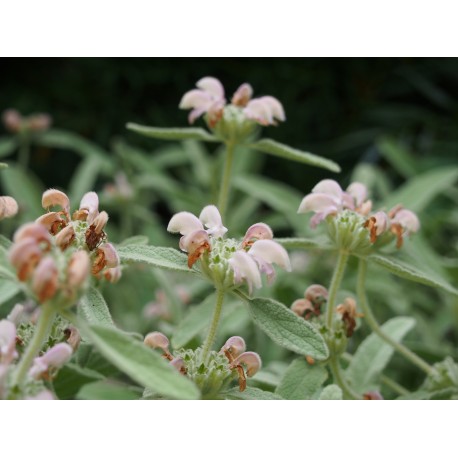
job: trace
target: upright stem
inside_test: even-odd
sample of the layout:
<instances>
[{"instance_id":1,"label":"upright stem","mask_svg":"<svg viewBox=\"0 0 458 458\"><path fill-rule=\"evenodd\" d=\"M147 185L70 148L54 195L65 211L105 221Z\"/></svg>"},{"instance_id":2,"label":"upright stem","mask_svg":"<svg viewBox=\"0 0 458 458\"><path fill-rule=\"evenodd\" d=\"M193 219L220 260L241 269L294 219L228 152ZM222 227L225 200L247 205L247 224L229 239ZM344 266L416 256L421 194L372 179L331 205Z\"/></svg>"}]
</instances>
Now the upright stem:
<instances>
[{"instance_id":1,"label":"upright stem","mask_svg":"<svg viewBox=\"0 0 458 458\"><path fill-rule=\"evenodd\" d=\"M361 399L361 396L353 390L346 380L343 373L342 375L340 364L338 358L332 355L329 364L330 368L333 376L334 382L342 389L344 397L348 399Z\"/></svg>"},{"instance_id":2,"label":"upright stem","mask_svg":"<svg viewBox=\"0 0 458 458\"><path fill-rule=\"evenodd\" d=\"M328 296L328 301L326 315L326 324L329 330L332 330L333 317L336 298L345 270L349 255L346 252L342 251L339 254L329 289Z\"/></svg>"},{"instance_id":3,"label":"upright stem","mask_svg":"<svg viewBox=\"0 0 458 458\"><path fill-rule=\"evenodd\" d=\"M38 354L43 345L44 342L48 335L56 314L54 307L50 303L42 306L41 312L39 316L35 331L32 338L27 347L19 363L13 378L13 386L18 386L22 385L29 369L32 364L33 360Z\"/></svg>"},{"instance_id":4,"label":"upright stem","mask_svg":"<svg viewBox=\"0 0 458 458\"><path fill-rule=\"evenodd\" d=\"M218 208L222 217L223 221L224 221L229 195L232 167L235 144L232 142L228 142L226 145L225 161L218 202Z\"/></svg>"},{"instance_id":5,"label":"upright stem","mask_svg":"<svg viewBox=\"0 0 458 458\"><path fill-rule=\"evenodd\" d=\"M434 369L425 361L402 344L393 340L390 336L386 335L379 325L368 303L365 292L365 283L367 268L367 261L361 258L359 262L359 267L357 287L358 302L364 314L364 317L372 330L376 334L412 363L418 367L428 375L432 373Z\"/></svg>"},{"instance_id":6,"label":"upright stem","mask_svg":"<svg viewBox=\"0 0 458 458\"><path fill-rule=\"evenodd\" d=\"M221 315L222 307L224 299L225 291L221 289L217 289L216 303L211 323L206 340L205 341L203 349L203 356L202 358L204 363L206 362L210 351L215 339L218 326Z\"/></svg>"}]
</instances>

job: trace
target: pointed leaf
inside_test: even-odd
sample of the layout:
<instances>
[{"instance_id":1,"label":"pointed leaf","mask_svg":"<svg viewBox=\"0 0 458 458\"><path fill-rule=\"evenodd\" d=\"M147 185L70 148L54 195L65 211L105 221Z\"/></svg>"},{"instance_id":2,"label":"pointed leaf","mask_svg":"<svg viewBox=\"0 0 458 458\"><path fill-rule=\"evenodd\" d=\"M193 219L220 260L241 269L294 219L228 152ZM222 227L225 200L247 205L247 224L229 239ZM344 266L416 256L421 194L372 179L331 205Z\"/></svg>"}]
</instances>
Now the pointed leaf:
<instances>
[{"instance_id":1,"label":"pointed leaf","mask_svg":"<svg viewBox=\"0 0 458 458\"><path fill-rule=\"evenodd\" d=\"M257 326L261 328L274 342L281 346L299 354L308 355L318 360L322 360L327 358L329 354L328 349L321 335L316 328L302 318L296 315L284 305L274 300L267 298L256 298L247 300L251 316Z\"/></svg>"},{"instance_id":2,"label":"pointed leaf","mask_svg":"<svg viewBox=\"0 0 458 458\"><path fill-rule=\"evenodd\" d=\"M202 128L162 128L145 126L133 123L127 123L127 129L145 136L165 140L196 140L214 142L220 141L218 139Z\"/></svg>"},{"instance_id":3,"label":"pointed leaf","mask_svg":"<svg viewBox=\"0 0 458 458\"><path fill-rule=\"evenodd\" d=\"M299 400L312 399L314 395L320 388L327 378L328 374L326 370L323 366L315 365L311 366L302 358L293 361L285 373L276 390L276 393L285 399L292 400Z\"/></svg>"},{"instance_id":4,"label":"pointed leaf","mask_svg":"<svg viewBox=\"0 0 458 458\"><path fill-rule=\"evenodd\" d=\"M390 195L383 205L388 209L400 203L406 208L418 213L425 209L438 194L445 193L452 188L458 179L458 167L452 167L450 166L437 168L412 178Z\"/></svg>"},{"instance_id":5,"label":"pointed leaf","mask_svg":"<svg viewBox=\"0 0 458 458\"><path fill-rule=\"evenodd\" d=\"M116 248L122 262L128 263L135 262L145 263L159 268L176 271L199 273L196 267L189 269L187 265L187 256L175 249L166 247L161 247L138 245L121 245Z\"/></svg>"},{"instance_id":6,"label":"pointed leaf","mask_svg":"<svg viewBox=\"0 0 458 458\"><path fill-rule=\"evenodd\" d=\"M179 399L196 399L200 396L200 392L194 383L180 373L157 353L120 330L101 326L84 326L83 333L105 357L122 371L142 386L169 397Z\"/></svg>"},{"instance_id":7,"label":"pointed leaf","mask_svg":"<svg viewBox=\"0 0 458 458\"><path fill-rule=\"evenodd\" d=\"M415 282L442 289L455 295L458 295L458 290L451 285L445 280L441 278L436 274L431 272L426 272L415 266L405 261L401 261L392 256L384 255L370 255L368 260L373 262L384 268L395 275Z\"/></svg>"},{"instance_id":8,"label":"pointed leaf","mask_svg":"<svg viewBox=\"0 0 458 458\"><path fill-rule=\"evenodd\" d=\"M343 395L342 391L340 387L334 384L333 384L326 386L322 391L319 398L321 400L341 400L343 399Z\"/></svg>"},{"instance_id":9,"label":"pointed leaf","mask_svg":"<svg viewBox=\"0 0 458 458\"><path fill-rule=\"evenodd\" d=\"M340 166L333 161L316 155L293 148L270 139L263 139L259 141L248 145L251 148L265 153L284 158L289 160L301 162L309 165L326 169L335 172L340 172L341 170Z\"/></svg>"},{"instance_id":10,"label":"pointed leaf","mask_svg":"<svg viewBox=\"0 0 458 458\"><path fill-rule=\"evenodd\" d=\"M278 394L251 387L247 387L244 392L240 392L238 388L234 388L224 394L225 398L231 400L283 400Z\"/></svg>"},{"instance_id":11,"label":"pointed leaf","mask_svg":"<svg viewBox=\"0 0 458 458\"><path fill-rule=\"evenodd\" d=\"M394 353L394 349L373 332L369 337L366 338L358 348L352 359L346 372L347 376L351 382L352 388L359 393L363 393L371 390L378 389L379 385L378 379L381 373L388 363ZM397 317L388 321L381 326L383 332L397 342L400 342L405 335L414 327L415 319L408 317Z\"/></svg>"},{"instance_id":12,"label":"pointed leaf","mask_svg":"<svg viewBox=\"0 0 458 458\"><path fill-rule=\"evenodd\" d=\"M83 385L77 394L77 399L86 400L136 400L141 398L142 394L142 390L137 387L129 386L110 381L102 380Z\"/></svg>"},{"instance_id":13,"label":"pointed leaf","mask_svg":"<svg viewBox=\"0 0 458 458\"><path fill-rule=\"evenodd\" d=\"M88 323L102 326L115 327L114 323L107 304L101 293L95 287L90 287L87 293L80 299L78 311L84 317Z\"/></svg>"}]
</instances>

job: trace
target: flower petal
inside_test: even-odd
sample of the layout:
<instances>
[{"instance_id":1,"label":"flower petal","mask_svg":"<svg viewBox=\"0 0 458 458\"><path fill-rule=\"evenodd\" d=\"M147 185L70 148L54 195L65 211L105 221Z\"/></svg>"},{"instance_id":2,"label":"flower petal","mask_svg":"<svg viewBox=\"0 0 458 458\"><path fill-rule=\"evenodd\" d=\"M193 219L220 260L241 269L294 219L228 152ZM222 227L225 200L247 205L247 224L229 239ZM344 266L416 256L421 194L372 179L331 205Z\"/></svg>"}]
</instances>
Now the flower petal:
<instances>
[{"instance_id":1,"label":"flower petal","mask_svg":"<svg viewBox=\"0 0 458 458\"><path fill-rule=\"evenodd\" d=\"M201 230L204 228L202 223L196 216L189 212L179 212L172 217L168 225L167 230L172 233L179 233L183 235L186 235L197 230Z\"/></svg>"},{"instance_id":2,"label":"flower petal","mask_svg":"<svg viewBox=\"0 0 458 458\"><path fill-rule=\"evenodd\" d=\"M179 105L179 109L185 109L198 108L203 110L202 112L206 111L212 102L212 98L206 91L197 89L193 89L185 93L182 98Z\"/></svg>"},{"instance_id":3,"label":"flower petal","mask_svg":"<svg viewBox=\"0 0 458 458\"><path fill-rule=\"evenodd\" d=\"M298 213L306 213L310 211L319 212L324 212L328 214L332 212L336 212L340 209L334 197L330 195L321 193L313 193L305 196L302 201L298 209Z\"/></svg>"},{"instance_id":4,"label":"flower petal","mask_svg":"<svg viewBox=\"0 0 458 458\"><path fill-rule=\"evenodd\" d=\"M98 214L99 199L98 196L95 192L88 192L82 197L80 204L80 210L87 210L88 213L87 218L87 222L90 226Z\"/></svg>"},{"instance_id":5,"label":"flower petal","mask_svg":"<svg viewBox=\"0 0 458 458\"><path fill-rule=\"evenodd\" d=\"M334 180L326 179L319 182L312 190L313 193L321 193L335 198L337 202L341 202L342 198L343 191L339 184Z\"/></svg>"},{"instance_id":6,"label":"flower petal","mask_svg":"<svg viewBox=\"0 0 458 458\"><path fill-rule=\"evenodd\" d=\"M278 243L272 240L257 240L252 246L248 252L248 254L254 257L255 259L259 258L269 264L275 263L287 271L291 271L291 266L288 254L286 250Z\"/></svg>"},{"instance_id":7,"label":"flower petal","mask_svg":"<svg viewBox=\"0 0 458 458\"><path fill-rule=\"evenodd\" d=\"M358 182L354 182L349 185L346 190L349 195L354 199L355 206L358 207L366 200L367 196L368 193L367 188L364 184Z\"/></svg>"},{"instance_id":8,"label":"flower petal","mask_svg":"<svg viewBox=\"0 0 458 458\"><path fill-rule=\"evenodd\" d=\"M213 77L204 77L197 82L196 85L198 88L204 90L216 99L223 99L225 94L224 88L221 82L217 79Z\"/></svg>"},{"instance_id":9,"label":"flower petal","mask_svg":"<svg viewBox=\"0 0 458 458\"><path fill-rule=\"evenodd\" d=\"M258 288L262 287L261 276L258 267L255 261L245 252L241 250L237 250L231 257L228 262L230 266L234 272L234 280L235 284L240 284L244 279L247 282L250 294L251 294L253 287Z\"/></svg>"},{"instance_id":10,"label":"flower petal","mask_svg":"<svg viewBox=\"0 0 458 458\"><path fill-rule=\"evenodd\" d=\"M280 121L285 121L286 119L283 107L279 100L271 96L265 96L260 98L260 100L269 107L270 113L271 111L272 116Z\"/></svg>"},{"instance_id":11,"label":"flower petal","mask_svg":"<svg viewBox=\"0 0 458 458\"><path fill-rule=\"evenodd\" d=\"M227 232L227 228L223 226L221 216L219 211L215 205L209 205L204 207L200 214L199 219L205 226L209 235L216 237L221 237Z\"/></svg>"}]
</instances>

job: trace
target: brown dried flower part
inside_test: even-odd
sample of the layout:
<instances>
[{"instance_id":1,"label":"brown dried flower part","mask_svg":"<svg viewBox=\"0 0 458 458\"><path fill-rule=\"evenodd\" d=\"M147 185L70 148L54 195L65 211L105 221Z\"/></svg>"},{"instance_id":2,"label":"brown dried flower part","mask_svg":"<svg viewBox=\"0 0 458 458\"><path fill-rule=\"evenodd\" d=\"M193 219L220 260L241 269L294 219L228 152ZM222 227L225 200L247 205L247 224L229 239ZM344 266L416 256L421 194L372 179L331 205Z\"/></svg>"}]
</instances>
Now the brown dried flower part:
<instances>
[{"instance_id":1,"label":"brown dried flower part","mask_svg":"<svg viewBox=\"0 0 458 458\"><path fill-rule=\"evenodd\" d=\"M27 280L39 262L42 256L42 251L40 247L34 239L30 237L27 237L13 244L9 251L8 257L10 262L16 270L18 279L21 281Z\"/></svg>"},{"instance_id":2,"label":"brown dried flower part","mask_svg":"<svg viewBox=\"0 0 458 458\"><path fill-rule=\"evenodd\" d=\"M339 304L336 309L337 313L342 314L342 320L344 323L346 330L346 337L350 338L353 334L356 327L356 317L362 317L365 315L357 313L356 306L356 301L352 298L346 298L343 304Z\"/></svg>"},{"instance_id":3,"label":"brown dried flower part","mask_svg":"<svg viewBox=\"0 0 458 458\"><path fill-rule=\"evenodd\" d=\"M72 244L76 237L75 230L74 232L73 226L69 225L68 225L59 232L57 234L55 238L56 245L61 248L62 251L64 251Z\"/></svg>"},{"instance_id":4,"label":"brown dried flower part","mask_svg":"<svg viewBox=\"0 0 458 458\"><path fill-rule=\"evenodd\" d=\"M363 227L367 228L370 233L370 239L371 243L376 243L377 237L384 233L389 227L390 223L387 214L383 212L377 212L366 220Z\"/></svg>"},{"instance_id":5,"label":"brown dried flower part","mask_svg":"<svg viewBox=\"0 0 458 458\"><path fill-rule=\"evenodd\" d=\"M320 316L321 312L321 308L323 304L327 302L328 295L328 291L324 286L317 284L313 284L308 287L304 293L304 298L298 299L292 303L291 310L297 315L303 317L307 320L311 319L314 316Z\"/></svg>"},{"instance_id":6,"label":"brown dried flower part","mask_svg":"<svg viewBox=\"0 0 458 458\"><path fill-rule=\"evenodd\" d=\"M160 348L163 352L163 356L170 361L174 359L173 355L170 353L169 348L170 343L168 338L163 334L159 332L155 331L146 335L144 339L144 344L149 347L153 349Z\"/></svg>"},{"instance_id":7,"label":"brown dried flower part","mask_svg":"<svg viewBox=\"0 0 458 458\"><path fill-rule=\"evenodd\" d=\"M63 212L49 212L37 218L35 222L42 225L47 229L50 234L55 235L67 226L67 220L62 218Z\"/></svg>"},{"instance_id":8,"label":"brown dried flower part","mask_svg":"<svg viewBox=\"0 0 458 458\"><path fill-rule=\"evenodd\" d=\"M319 315L319 310L317 314L316 311L313 305L309 300L305 299L296 299L291 306L291 310L297 315L306 319L310 319L312 315Z\"/></svg>"},{"instance_id":9,"label":"brown dried flower part","mask_svg":"<svg viewBox=\"0 0 458 458\"><path fill-rule=\"evenodd\" d=\"M15 199L9 196L0 196L0 220L12 217L17 214L18 210L18 205Z\"/></svg>"},{"instance_id":10,"label":"brown dried flower part","mask_svg":"<svg viewBox=\"0 0 458 458\"><path fill-rule=\"evenodd\" d=\"M95 275L99 274L105 267L110 268L114 268L119 266L120 260L116 250L111 243L103 243L97 250L95 259L92 266L92 273Z\"/></svg>"},{"instance_id":11,"label":"brown dried flower part","mask_svg":"<svg viewBox=\"0 0 458 458\"><path fill-rule=\"evenodd\" d=\"M108 214L103 210L94 220L90 227L86 231L85 235L86 239L86 243L90 251L92 251L102 243L106 239L106 235L103 230L107 223L108 219Z\"/></svg>"},{"instance_id":12,"label":"brown dried flower part","mask_svg":"<svg viewBox=\"0 0 458 458\"><path fill-rule=\"evenodd\" d=\"M191 239L190 237L187 243L188 259L188 267L191 268L204 253L211 251L211 247L209 239L208 234L205 230L200 230L193 233Z\"/></svg>"},{"instance_id":13,"label":"brown dried flower part","mask_svg":"<svg viewBox=\"0 0 458 458\"><path fill-rule=\"evenodd\" d=\"M80 344L81 340L81 336L77 328L73 326L70 326L64 330L64 334L67 342L72 348L74 353L75 352L76 352Z\"/></svg>"}]
</instances>

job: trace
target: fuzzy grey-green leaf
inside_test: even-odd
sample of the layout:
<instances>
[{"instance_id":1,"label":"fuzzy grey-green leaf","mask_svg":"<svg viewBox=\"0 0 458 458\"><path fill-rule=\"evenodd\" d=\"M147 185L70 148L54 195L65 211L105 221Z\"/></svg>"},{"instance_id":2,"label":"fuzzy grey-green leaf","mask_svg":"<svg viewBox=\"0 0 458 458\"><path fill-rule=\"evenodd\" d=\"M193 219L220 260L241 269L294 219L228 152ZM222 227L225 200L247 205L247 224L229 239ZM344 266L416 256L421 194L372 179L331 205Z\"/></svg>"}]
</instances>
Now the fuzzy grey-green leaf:
<instances>
[{"instance_id":1,"label":"fuzzy grey-green leaf","mask_svg":"<svg viewBox=\"0 0 458 458\"><path fill-rule=\"evenodd\" d=\"M299 354L308 355L318 360L323 360L328 357L329 352L323 338L316 328L302 318L299 317L281 303L269 298L256 298L247 300L251 316L257 326L261 328L274 342L281 346Z\"/></svg>"},{"instance_id":2,"label":"fuzzy grey-green leaf","mask_svg":"<svg viewBox=\"0 0 458 458\"><path fill-rule=\"evenodd\" d=\"M199 273L196 267L189 269L187 265L187 259L186 255L173 248L138 245L120 245L116 248L122 262L128 263L133 262L139 262L148 264L159 268L176 271Z\"/></svg>"},{"instance_id":3,"label":"fuzzy grey-green leaf","mask_svg":"<svg viewBox=\"0 0 458 458\"><path fill-rule=\"evenodd\" d=\"M91 326L83 328L83 333L96 347L104 357L126 374L141 385L161 394L176 399L196 399L200 397L200 392L194 383L181 374L158 354L140 342L119 330L102 326Z\"/></svg>"},{"instance_id":4,"label":"fuzzy grey-green leaf","mask_svg":"<svg viewBox=\"0 0 458 458\"><path fill-rule=\"evenodd\" d=\"M18 294L21 290L20 285L16 282L3 279L1 280L0 281L0 306L11 299Z\"/></svg>"},{"instance_id":5,"label":"fuzzy grey-green leaf","mask_svg":"<svg viewBox=\"0 0 458 458\"><path fill-rule=\"evenodd\" d=\"M115 327L109 309L101 293L95 287L90 287L86 294L80 299L80 301L78 310L80 314L84 316L87 322L91 324L111 327Z\"/></svg>"},{"instance_id":6,"label":"fuzzy grey-green leaf","mask_svg":"<svg viewBox=\"0 0 458 458\"><path fill-rule=\"evenodd\" d=\"M269 154L291 160L326 169L335 172L340 172L341 170L340 166L333 161L314 154L302 151L283 144L270 139L264 139L248 145L250 148Z\"/></svg>"},{"instance_id":7,"label":"fuzzy grey-green leaf","mask_svg":"<svg viewBox=\"0 0 458 458\"><path fill-rule=\"evenodd\" d=\"M403 261L399 260L392 256L384 255L371 255L367 259L379 265L395 275L416 282L430 286L441 288L455 295L458 295L458 290L437 275L431 272L425 272L418 267Z\"/></svg>"},{"instance_id":8,"label":"fuzzy grey-green leaf","mask_svg":"<svg viewBox=\"0 0 458 458\"><path fill-rule=\"evenodd\" d=\"M393 355L394 349L387 343L383 341L380 337L373 333L362 342L353 357L346 372L353 389L359 393L363 393L374 389L378 389L379 384L378 379L380 374L386 366ZM397 342L400 342L405 335L412 329L415 323L415 319L408 317L397 317L388 321L381 326L383 332Z\"/></svg>"},{"instance_id":9,"label":"fuzzy grey-green leaf","mask_svg":"<svg viewBox=\"0 0 458 458\"><path fill-rule=\"evenodd\" d=\"M145 136L165 140L174 140L178 141L185 140L196 140L214 142L219 140L202 128L164 128L145 126L134 123L127 123L127 129Z\"/></svg>"},{"instance_id":10,"label":"fuzzy grey-green leaf","mask_svg":"<svg viewBox=\"0 0 458 458\"><path fill-rule=\"evenodd\" d=\"M225 398L231 400L282 400L283 398L277 394L252 387L247 387L244 392L240 392L238 388L234 388L224 393Z\"/></svg>"},{"instance_id":11,"label":"fuzzy grey-green leaf","mask_svg":"<svg viewBox=\"0 0 458 458\"><path fill-rule=\"evenodd\" d=\"M333 384L326 386L322 391L319 398L321 400L341 400L343 399L343 395L342 391L340 387L334 384Z\"/></svg>"},{"instance_id":12,"label":"fuzzy grey-green leaf","mask_svg":"<svg viewBox=\"0 0 458 458\"><path fill-rule=\"evenodd\" d=\"M317 365L312 366L307 363L304 358L300 358L293 361L287 369L276 390L276 393L285 399L292 400L299 400L312 399L315 394L326 380L328 376L326 369L324 367Z\"/></svg>"}]
</instances>

